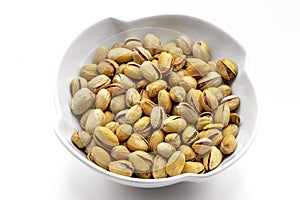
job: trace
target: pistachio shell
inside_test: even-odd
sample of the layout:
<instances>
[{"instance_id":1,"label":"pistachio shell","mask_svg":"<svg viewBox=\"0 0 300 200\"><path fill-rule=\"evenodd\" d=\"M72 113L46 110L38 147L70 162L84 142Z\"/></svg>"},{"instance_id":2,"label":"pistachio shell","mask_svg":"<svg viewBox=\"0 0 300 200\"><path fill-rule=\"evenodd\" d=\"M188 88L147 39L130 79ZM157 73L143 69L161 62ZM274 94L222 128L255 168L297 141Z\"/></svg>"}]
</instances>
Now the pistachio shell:
<instances>
[{"instance_id":1,"label":"pistachio shell","mask_svg":"<svg viewBox=\"0 0 300 200\"><path fill-rule=\"evenodd\" d=\"M222 159L222 154L221 152L217 147L213 146L211 147L211 151L204 156L203 161L204 166L207 171L210 171L214 169L221 163Z\"/></svg>"},{"instance_id":2,"label":"pistachio shell","mask_svg":"<svg viewBox=\"0 0 300 200\"><path fill-rule=\"evenodd\" d=\"M107 55L110 49L109 47L105 45L101 45L101 47L100 45L96 53L95 54L93 61L94 64L99 64L99 62L104 61L107 57Z\"/></svg>"},{"instance_id":3,"label":"pistachio shell","mask_svg":"<svg viewBox=\"0 0 300 200\"><path fill-rule=\"evenodd\" d=\"M88 87L88 83L87 80L81 77L77 77L73 79L72 78L71 87L71 91L72 97L74 96L76 92L82 88L86 88Z\"/></svg>"},{"instance_id":4,"label":"pistachio shell","mask_svg":"<svg viewBox=\"0 0 300 200\"><path fill-rule=\"evenodd\" d=\"M156 155L156 157L154 158L152 170L152 174L155 179L162 178L168 177L167 176L166 167L166 163L167 163L165 159L161 156L160 155Z\"/></svg>"},{"instance_id":5,"label":"pistachio shell","mask_svg":"<svg viewBox=\"0 0 300 200\"><path fill-rule=\"evenodd\" d=\"M234 136L231 134L229 134L225 136L222 141L220 147L221 152L224 154L230 154L234 152L237 146L236 140Z\"/></svg>"},{"instance_id":6,"label":"pistachio shell","mask_svg":"<svg viewBox=\"0 0 300 200\"><path fill-rule=\"evenodd\" d=\"M103 148L97 146L93 146L95 147L92 147L90 153L88 155L88 159L100 166L100 167L104 169L108 169L108 166L111 161L111 157L110 156Z\"/></svg>"},{"instance_id":7,"label":"pistachio shell","mask_svg":"<svg viewBox=\"0 0 300 200\"><path fill-rule=\"evenodd\" d=\"M97 64L87 64L83 66L80 72L80 76L84 78L88 81L89 81L100 74L98 73L97 68Z\"/></svg>"},{"instance_id":8,"label":"pistachio shell","mask_svg":"<svg viewBox=\"0 0 300 200\"><path fill-rule=\"evenodd\" d=\"M132 53L134 53L130 50L126 48L116 47L118 48L115 48L111 49L108 53L107 58L115 61L119 63L122 63L127 62L132 60Z\"/></svg>"},{"instance_id":9,"label":"pistachio shell","mask_svg":"<svg viewBox=\"0 0 300 200\"><path fill-rule=\"evenodd\" d=\"M75 94L71 101L71 110L74 115L80 115L84 113L94 104L95 96L90 90L86 88L82 88Z\"/></svg>"},{"instance_id":10,"label":"pistachio shell","mask_svg":"<svg viewBox=\"0 0 300 200\"><path fill-rule=\"evenodd\" d=\"M109 104L111 100L111 96L107 89L101 89L97 94L95 100L95 107L101 109L103 111L105 111L109 105Z\"/></svg>"},{"instance_id":11,"label":"pistachio shell","mask_svg":"<svg viewBox=\"0 0 300 200\"><path fill-rule=\"evenodd\" d=\"M111 172L125 176L129 176L128 177L132 176L132 175L134 171L134 167L130 161L126 160L116 160L118 161L113 161L109 163L109 171L111 171Z\"/></svg>"},{"instance_id":12,"label":"pistachio shell","mask_svg":"<svg viewBox=\"0 0 300 200\"><path fill-rule=\"evenodd\" d=\"M185 163L185 157L183 153L179 151L175 151L168 160L166 166L166 171L169 176L175 176L181 174L182 171L184 167Z\"/></svg>"}]
</instances>

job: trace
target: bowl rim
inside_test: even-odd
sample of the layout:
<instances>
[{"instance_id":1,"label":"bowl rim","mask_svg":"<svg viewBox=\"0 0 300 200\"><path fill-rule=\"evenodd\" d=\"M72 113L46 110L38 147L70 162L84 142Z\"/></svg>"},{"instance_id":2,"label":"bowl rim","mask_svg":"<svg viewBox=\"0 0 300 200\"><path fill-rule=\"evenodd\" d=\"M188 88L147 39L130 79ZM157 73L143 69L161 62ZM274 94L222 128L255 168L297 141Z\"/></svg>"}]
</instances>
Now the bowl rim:
<instances>
[{"instance_id":1,"label":"bowl rim","mask_svg":"<svg viewBox=\"0 0 300 200\"><path fill-rule=\"evenodd\" d=\"M158 179L145 179L129 177L124 176L113 173L103 169L99 167L95 164L91 162L80 154L78 149L75 149L64 137L60 132L60 124L66 122L63 118L62 110L59 102L58 92L59 88L58 83L58 79L59 71L62 66L62 61L75 42L80 38L80 36L87 32L95 26L96 26L100 23L111 21L116 21L128 24L143 20L149 21L150 20L155 20L168 17L175 18L184 18L199 21L213 27L217 29L230 38L242 47L246 54L245 58L245 62L242 70L245 74L249 81L250 86L255 92L255 88L247 72L247 67L248 69L250 59L249 52L245 50L243 45L230 35L222 29L211 23L202 19L190 16L184 15L176 15L169 14L165 15L158 15L150 16L129 21L123 21L116 18L111 17L103 19L89 26L78 35L71 43L68 47L63 55L60 63L55 71L54 76L54 82L53 93L54 103L56 110L56 119L54 131L56 135L60 141L74 156L80 160L90 168L99 173L104 174L106 178L112 179L120 183L137 187L144 187L142 188L164 186L174 184L178 182L189 181L203 181L209 178L218 174L234 164L238 160L246 153L256 137L259 126L260 118L260 108L256 92L253 93L257 108L256 115L257 118L251 135L241 150L231 159L215 169L204 174L181 174L177 176ZM132 27L128 27L126 30L134 29Z\"/></svg>"}]
</instances>

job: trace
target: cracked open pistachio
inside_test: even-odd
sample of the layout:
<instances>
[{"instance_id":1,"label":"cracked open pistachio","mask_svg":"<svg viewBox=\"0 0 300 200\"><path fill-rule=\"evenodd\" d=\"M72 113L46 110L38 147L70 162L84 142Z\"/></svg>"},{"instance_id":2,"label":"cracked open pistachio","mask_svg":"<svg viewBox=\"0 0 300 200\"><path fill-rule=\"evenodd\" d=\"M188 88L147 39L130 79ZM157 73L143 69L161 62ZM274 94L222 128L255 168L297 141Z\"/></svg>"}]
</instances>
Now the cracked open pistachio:
<instances>
[{"instance_id":1,"label":"cracked open pistachio","mask_svg":"<svg viewBox=\"0 0 300 200\"><path fill-rule=\"evenodd\" d=\"M74 145L85 153L88 159L108 171L125 176L139 178L165 178L185 173L201 174L211 171L221 164L223 156L229 156L236 150L237 142L235 138L238 134L241 118L238 113L240 101L240 97L232 93L231 87L232 81L238 74L237 64L228 58L212 60L208 46L205 41L199 40L194 41L186 35L179 35L166 43L153 33L147 33L142 39L130 35L122 41L116 42L111 46L100 45L93 56L89 55L93 63L83 64L78 77L73 78L70 87L71 97L70 110L79 120L81 130L74 131L70 139Z\"/></svg>"}]
</instances>

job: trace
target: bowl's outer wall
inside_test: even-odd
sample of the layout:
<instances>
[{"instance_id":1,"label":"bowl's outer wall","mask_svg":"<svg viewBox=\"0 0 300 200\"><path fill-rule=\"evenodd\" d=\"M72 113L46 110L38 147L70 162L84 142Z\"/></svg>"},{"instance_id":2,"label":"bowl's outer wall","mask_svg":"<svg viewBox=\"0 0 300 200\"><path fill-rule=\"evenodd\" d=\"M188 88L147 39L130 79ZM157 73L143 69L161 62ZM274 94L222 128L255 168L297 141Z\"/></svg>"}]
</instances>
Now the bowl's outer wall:
<instances>
[{"instance_id":1,"label":"bowl's outer wall","mask_svg":"<svg viewBox=\"0 0 300 200\"><path fill-rule=\"evenodd\" d=\"M140 187L156 187L170 185L182 181L203 181L225 169L238 159L248 148L252 142L256 131L257 123L257 102L254 89L244 69L246 64L247 54L243 47L229 35L213 25L209 23L193 17L174 15L164 15L160 16L150 17L128 22L121 21L113 18L105 19L95 24L78 36L68 49L64 56L56 74L54 95L58 116L58 121L55 130L58 137L68 150L80 160L95 170L107 175L114 180L123 184ZM241 104L239 109L239 113L242 117L242 123L238 137L238 148L235 153L222 163L222 165L215 170L204 175L186 175L164 179L158 181L127 178L110 173L96 166L85 158L85 155L76 148L72 143L70 139L73 132L81 129L77 118L73 116L70 110L71 95L70 90L70 83L73 78L79 75L79 71L84 64L91 62L92 56L100 44L112 45L112 43L128 36L135 36L142 39L144 34L150 31L160 37L164 41L174 39L174 36L182 34L187 35L196 40L201 40L206 42L211 50L212 60L224 57L228 57L235 61L239 68L239 73L232 85L232 92L241 97ZM131 35L136 33L138 35Z\"/></svg>"}]
</instances>

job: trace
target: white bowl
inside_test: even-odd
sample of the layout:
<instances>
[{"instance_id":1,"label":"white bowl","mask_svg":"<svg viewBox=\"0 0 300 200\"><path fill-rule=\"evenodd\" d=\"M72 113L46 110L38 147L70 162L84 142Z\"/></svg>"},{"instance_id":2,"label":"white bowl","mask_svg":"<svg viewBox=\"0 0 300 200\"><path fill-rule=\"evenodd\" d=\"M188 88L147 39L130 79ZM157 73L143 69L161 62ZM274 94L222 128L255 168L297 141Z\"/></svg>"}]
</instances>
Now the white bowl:
<instances>
[{"instance_id":1,"label":"white bowl","mask_svg":"<svg viewBox=\"0 0 300 200\"><path fill-rule=\"evenodd\" d=\"M78 36L67 50L57 71L55 83L55 90L54 94L58 120L55 129L56 134L64 146L77 158L96 172L116 182L127 185L136 187L151 188L165 186L185 181L200 182L204 181L218 174L238 160L247 150L253 141L258 124L258 106L254 89L248 77L245 69L248 55L245 49L232 37L217 27L200 19L187 16L175 15L163 15L157 16L149 17L127 22L112 18L105 19L93 25ZM71 136L74 131L81 129L77 118L71 113L70 108L71 95L70 90L70 83L73 78L79 75L79 71L84 64L92 62L93 55L100 44L111 45L124 39L130 36L142 38L147 33L154 33L164 42L172 40L178 35L186 35L196 40L202 40L206 42L211 49L212 60L225 57L230 58L235 61L239 68L239 72L232 85L232 92L241 97L241 102L238 113L242 117L242 121L237 138L238 146L235 152L224 160L220 166L213 170L204 174L183 174L178 176L159 179L144 179L127 177L118 175L105 170L97 166L86 158L86 155L76 148L71 141Z\"/></svg>"}]
</instances>

